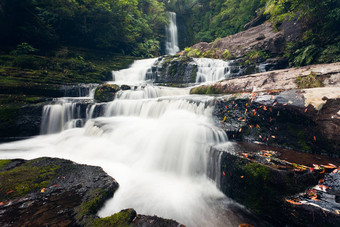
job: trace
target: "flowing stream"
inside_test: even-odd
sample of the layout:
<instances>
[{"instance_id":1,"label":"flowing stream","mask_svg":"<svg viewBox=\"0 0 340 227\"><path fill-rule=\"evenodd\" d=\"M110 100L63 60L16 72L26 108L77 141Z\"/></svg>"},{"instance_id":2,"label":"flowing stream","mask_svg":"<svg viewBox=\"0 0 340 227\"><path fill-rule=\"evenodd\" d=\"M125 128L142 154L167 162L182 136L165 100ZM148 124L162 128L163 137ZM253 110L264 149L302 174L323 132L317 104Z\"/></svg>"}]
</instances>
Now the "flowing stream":
<instances>
[{"instance_id":1,"label":"flowing stream","mask_svg":"<svg viewBox=\"0 0 340 227\"><path fill-rule=\"evenodd\" d=\"M219 144L228 143L228 139L224 131L215 126L212 117L214 98L207 96L199 96L189 95L189 88L174 88L155 86L149 81L144 81L155 59L148 59L135 62L130 68L113 73L115 81L110 83L122 84L128 83L133 89L118 92L114 101L107 103L95 103L93 99L93 91L88 91L86 97L56 99L49 105L45 106L43 114L42 135L26 140L9 143L0 144L0 159L15 158L31 159L45 156L69 159L79 163L100 166L120 184L119 190L115 194L97 214L102 217L108 216L125 208L133 208L140 214L153 215L173 219L188 226L237 226L247 220L246 210L226 197L218 188L212 179L218 179L220 173L208 177L207 172L218 172L217 160L211 160L209 153L210 147ZM211 63L210 70L217 70ZM208 80L218 79L219 75ZM209 67L205 66L203 70L207 71Z\"/></svg>"}]
</instances>

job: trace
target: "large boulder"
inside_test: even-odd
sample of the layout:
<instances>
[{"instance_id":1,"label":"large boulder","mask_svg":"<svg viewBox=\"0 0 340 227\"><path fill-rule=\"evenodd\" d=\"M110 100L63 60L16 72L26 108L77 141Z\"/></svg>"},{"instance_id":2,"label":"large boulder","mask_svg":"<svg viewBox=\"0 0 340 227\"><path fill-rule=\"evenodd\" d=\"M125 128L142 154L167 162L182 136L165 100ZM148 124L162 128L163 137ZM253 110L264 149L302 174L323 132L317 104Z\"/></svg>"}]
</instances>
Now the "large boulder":
<instances>
[{"instance_id":1,"label":"large boulder","mask_svg":"<svg viewBox=\"0 0 340 227\"><path fill-rule=\"evenodd\" d=\"M105 84L98 86L95 91L94 99L97 101L102 102L109 102L114 100L115 96L115 95L120 89L120 87L118 85L114 84Z\"/></svg>"}]
</instances>

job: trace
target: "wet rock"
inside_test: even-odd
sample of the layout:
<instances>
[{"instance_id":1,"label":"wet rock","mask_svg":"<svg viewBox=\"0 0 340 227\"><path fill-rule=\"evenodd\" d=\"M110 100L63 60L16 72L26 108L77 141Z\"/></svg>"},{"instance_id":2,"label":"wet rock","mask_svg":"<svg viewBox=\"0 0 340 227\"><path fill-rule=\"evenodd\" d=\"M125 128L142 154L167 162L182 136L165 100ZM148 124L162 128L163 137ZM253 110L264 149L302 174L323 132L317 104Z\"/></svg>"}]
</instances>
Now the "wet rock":
<instances>
[{"instance_id":1,"label":"wet rock","mask_svg":"<svg viewBox=\"0 0 340 227\"><path fill-rule=\"evenodd\" d=\"M109 217L104 218L100 218L96 215L99 210L107 199L111 198L119 186L117 182L109 176L99 167L90 166L77 164L67 160L52 158L40 158L29 161L19 159L2 161L0 164L0 180L1 184L0 195L0 225L3 226L106 226L183 226L175 221L152 216L139 215L132 209L123 210Z\"/></svg>"},{"instance_id":2,"label":"wet rock","mask_svg":"<svg viewBox=\"0 0 340 227\"><path fill-rule=\"evenodd\" d=\"M97 101L102 102L108 102L113 101L116 93L117 92L121 89L120 88L118 85L114 84L105 84L98 86L95 91L94 99Z\"/></svg>"},{"instance_id":3,"label":"wet rock","mask_svg":"<svg viewBox=\"0 0 340 227\"><path fill-rule=\"evenodd\" d=\"M10 169L1 173L0 179L2 186L0 192L1 201L0 210L0 226L50 226L54 225L63 226L77 226L86 225L91 222L98 210L108 198L112 197L118 187L118 183L104 172L101 168L97 167L76 164L70 161L60 159L44 158L41 158L30 161L23 161L13 160L8 166L15 162Z\"/></svg>"},{"instance_id":4,"label":"wet rock","mask_svg":"<svg viewBox=\"0 0 340 227\"><path fill-rule=\"evenodd\" d=\"M211 149L210 154L218 165L211 176L215 176L215 179L221 191L231 198L244 205L254 212L278 226L288 225L297 226L338 226L340 223L340 215L336 212L339 206L336 202L337 186L334 191L328 191L333 196L324 196L331 199L331 204L327 207L333 211L324 213L319 206L312 205L306 208L299 203L303 203L301 198L299 201L297 205L287 202L293 200L291 197L302 192L309 191L308 188L319 183L325 173L324 168L328 165L321 165L324 161L318 161L314 159L315 163L319 163L320 169L315 169L311 168L311 162L306 166L298 163L306 160L295 157L296 164L283 159L280 152L272 150L265 150L261 147L257 147L251 149L243 144L235 144L232 146L230 144L220 145ZM337 185L336 180L327 180L331 176L327 174L323 184L331 188L329 181L333 185ZM329 220L327 213L331 213ZM304 194L298 194L300 197Z\"/></svg>"},{"instance_id":5,"label":"wet rock","mask_svg":"<svg viewBox=\"0 0 340 227\"><path fill-rule=\"evenodd\" d=\"M147 79L153 79L155 83L178 84L184 84L193 83L196 81L197 67L194 63L192 58L184 57L179 57L167 56L167 57L159 59L155 64L152 69L152 77Z\"/></svg>"},{"instance_id":6,"label":"wet rock","mask_svg":"<svg viewBox=\"0 0 340 227\"><path fill-rule=\"evenodd\" d=\"M340 124L338 114L338 106L340 98L339 88L316 88L316 89L281 91L253 93L248 93L229 95L218 98L215 106L214 113L216 121L226 132L231 140L237 140L282 147L310 153L325 154L336 157L340 157L340 130L339 132ZM321 100L328 96L328 100Z\"/></svg>"},{"instance_id":7,"label":"wet rock","mask_svg":"<svg viewBox=\"0 0 340 227\"><path fill-rule=\"evenodd\" d=\"M340 205L339 200L340 190L339 186L340 182L339 166L331 169L331 173L325 175L325 177L318 182L318 184L308 190L304 193L297 194L297 195L286 198L285 202L285 212L288 219L300 226L340 226ZM333 166L328 166L328 168Z\"/></svg>"},{"instance_id":8,"label":"wet rock","mask_svg":"<svg viewBox=\"0 0 340 227\"><path fill-rule=\"evenodd\" d=\"M120 88L122 90L131 90L131 87L128 85L121 85Z\"/></svg>"}]
</instances>

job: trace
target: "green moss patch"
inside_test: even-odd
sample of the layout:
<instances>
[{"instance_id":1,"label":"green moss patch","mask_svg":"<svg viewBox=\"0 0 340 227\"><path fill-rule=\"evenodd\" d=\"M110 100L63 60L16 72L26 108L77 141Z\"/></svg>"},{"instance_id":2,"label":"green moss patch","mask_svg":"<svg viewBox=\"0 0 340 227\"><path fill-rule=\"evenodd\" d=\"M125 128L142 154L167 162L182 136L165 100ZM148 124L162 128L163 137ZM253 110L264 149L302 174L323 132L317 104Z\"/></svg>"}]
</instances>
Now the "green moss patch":
<instances>
[{"instance_id":1,"label":"green moss patch","mask_svg":"<svg viewBox=\"0 0 340 227\"><path fill-rule=\"evenodd\" d=\"M109 227L113 226L118 227L126 227L133 226L133 222L132 224L133 219L137 216L136 211L135 211L132 209L125 209L127 210L123 210L109 217L104 218L96 219L93 224L94 227Z\"/></svg>"},{"instance_id":2,"label":"green moss patch","mask_svg":"<svg viewBox=\"0 0 340 227\"><path fill-rule=\"evenodd\" d=\"M105 84L98 86L95 91L95 97L94 95L95 100L102 102L106 102L113 101L114 98L116 93L117 92L121 89L120 88L118 85L114 84Z\"/></svg>"},{"instance_id":3,"label":"green moss patch","mask_svg":"<svg viewBox=\"0 0 340 227\"><path fill-rule=\"evenodd\" d=\"M17 198L28 194L34 191L39 190L49 185L52 179L56 176L56 172L60 167L55 165L39 166L34 166L34 161L30 161L9 171L3 172L0 173L0 180L1 184L0 193L0 201L2 201Z\"/></svg>"},{"instance_id":4,"label":"green moss patch","mask_svg":"<svg viewBox=\"0 0 340 227\"><path fill-rule=\"evenodd\" d=\"M323 78L320 76L314 73L312 73L306 76L301 76L297 77L296 82L297 85L299 89L313 88L322 87L324 86L323 82Z\"/></svg>"},{"instance_id":5,"label":"green moss patch","mask_svg":"<svg viewBox=\"0 0 340 227\"><path fill-rule=\"evenodd\" d=\"M10 162L11 164L11 160L0 160L0 171L2 171L4 167L6 167Z\"/></svg>"}]
</instances>

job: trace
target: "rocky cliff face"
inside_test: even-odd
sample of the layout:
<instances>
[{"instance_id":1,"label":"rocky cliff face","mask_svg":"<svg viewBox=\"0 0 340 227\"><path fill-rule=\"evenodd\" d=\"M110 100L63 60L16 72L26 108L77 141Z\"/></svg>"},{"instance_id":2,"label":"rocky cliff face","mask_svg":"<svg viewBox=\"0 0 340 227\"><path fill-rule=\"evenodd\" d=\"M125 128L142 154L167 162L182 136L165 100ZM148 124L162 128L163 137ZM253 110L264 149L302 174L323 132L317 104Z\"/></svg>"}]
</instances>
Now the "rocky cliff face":
<instances>
[{"instance_id":1,"label":"rocky cliff face","mask_svg":"<svg viewBox=\"0 0 340 227\"><path fill-rule=\"evenodd\" d=\"M255 27L250 28L247 30L218 40L212 43L207 43L203 42L201 43L195 44L192 48L200 50L204 52L216 48L220 51L219 52L229 51L232 56L236 58L244 57L248 53L254 50L268 51L270 53L275 54L279 54L283 52L285 45L285 40L283 32L275 32L271 23L265 23Z\"/></svg>"}]
</instances>

